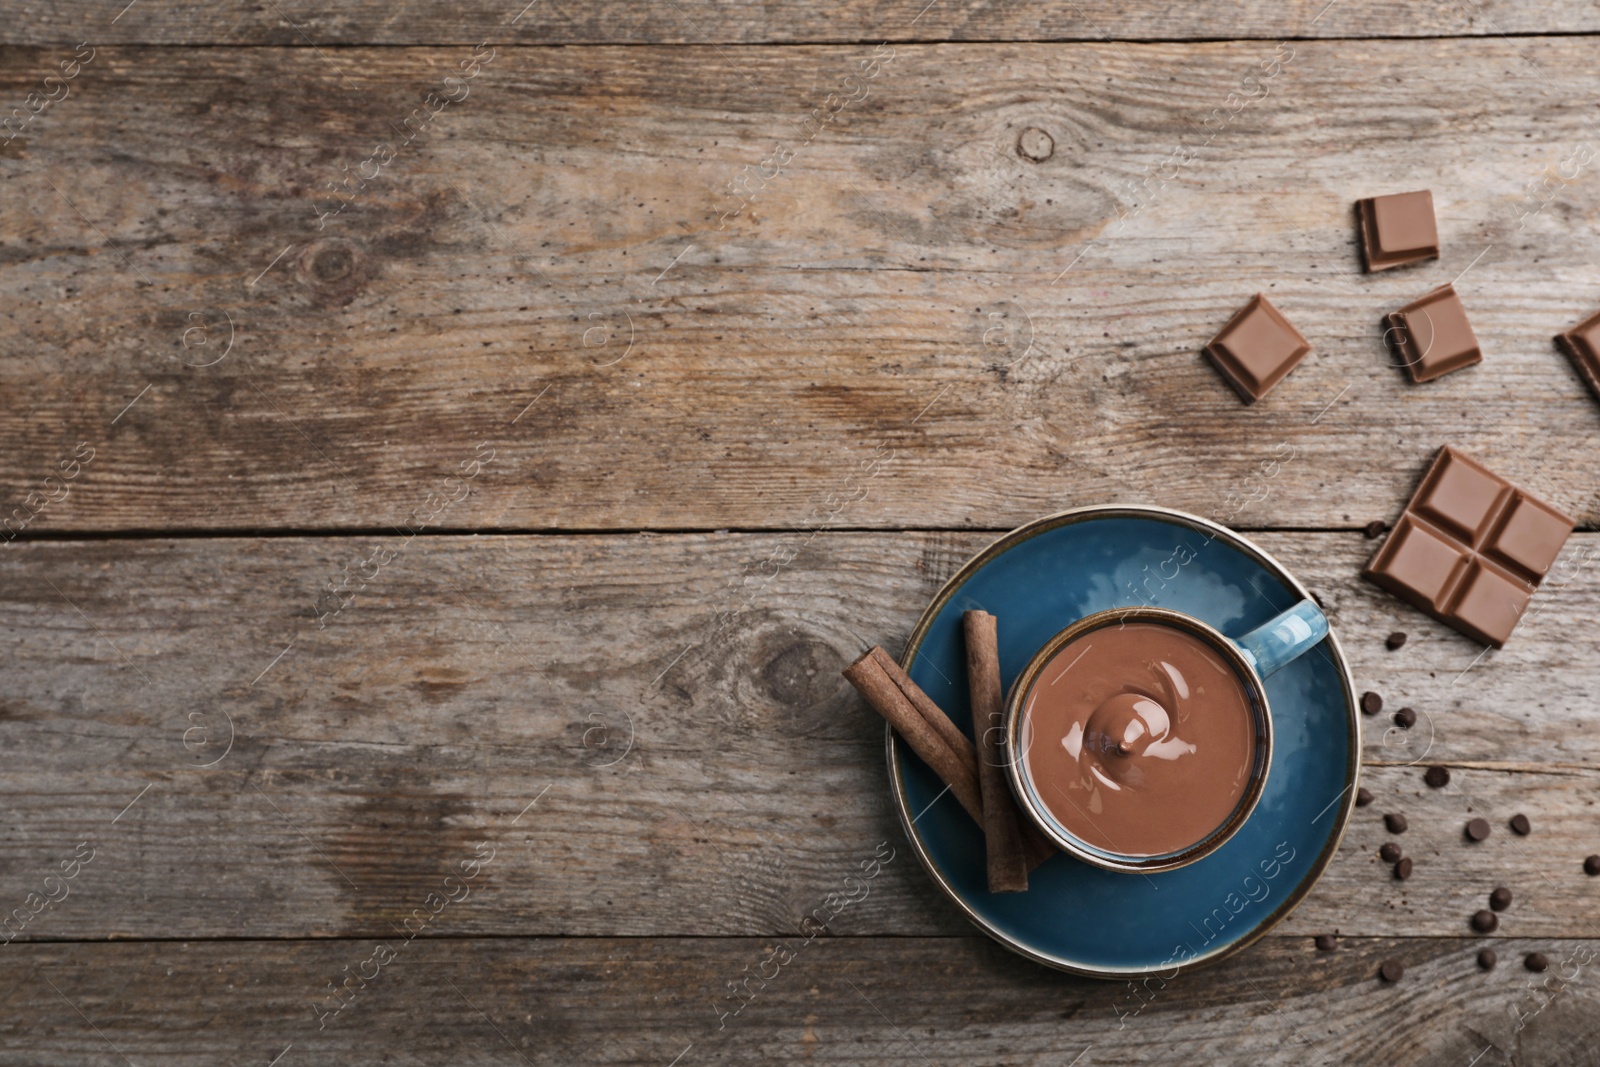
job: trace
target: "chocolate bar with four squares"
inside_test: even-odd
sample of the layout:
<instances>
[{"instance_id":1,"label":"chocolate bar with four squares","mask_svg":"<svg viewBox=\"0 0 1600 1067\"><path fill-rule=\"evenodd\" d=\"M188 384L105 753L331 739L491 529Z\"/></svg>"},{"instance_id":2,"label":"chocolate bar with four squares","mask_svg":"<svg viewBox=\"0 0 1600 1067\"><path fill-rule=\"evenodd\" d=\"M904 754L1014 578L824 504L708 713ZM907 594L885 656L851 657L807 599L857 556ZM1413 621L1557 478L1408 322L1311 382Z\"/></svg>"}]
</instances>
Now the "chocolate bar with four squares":
<instances>
[{"instance_id":1,"label":"chocolate bar with four squares","mask_svg":"<svg viewBox=\"0 0 1600 1067\"><path fill-rule=\"evenodd\" d=\"M1442 622L1475 639L1499 647L1504 644L1574 528L1576 521L1505 480L1449 446L1442 448L1389 536L1363 572L1365 577Z\"/></svg>"}]
</instances>

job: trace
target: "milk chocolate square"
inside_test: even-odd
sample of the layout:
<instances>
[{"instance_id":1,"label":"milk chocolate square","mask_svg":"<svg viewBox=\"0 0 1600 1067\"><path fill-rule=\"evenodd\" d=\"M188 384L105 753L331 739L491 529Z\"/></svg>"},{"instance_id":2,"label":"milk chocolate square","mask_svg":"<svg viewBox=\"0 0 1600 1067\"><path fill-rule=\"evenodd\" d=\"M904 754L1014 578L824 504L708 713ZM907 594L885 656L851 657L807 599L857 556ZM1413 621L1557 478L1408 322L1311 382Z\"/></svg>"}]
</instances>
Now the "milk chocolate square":
<instances>
[{"instance_id":1,"label":"milk chocolate square","mask_svg":"<svg viewBox=\"0 0 1600 1067\"><path fill-rule=\"evenodd\" d=\"M1540 579L1547 574L1571 533L1574 524L1571 520L1531 497L1517 496L1504 513L1504 518L1492 534L1485 547L1487 553L1510 567L1524 571Z\"/></svg>"},{"instance_id":2,"label":"milk chocolate square","mask_svg":"<svg viewBox=\"0 0 1600 1067\"><path fill-rule=\"evenodd\" d=\"M1455 370L1481 362L1482 353L1459 298L1451 285L1447 284L1386 317L1386 337L1402 360L1408 374L1415 383L1427 382Z\"/></svg>"},{"instance_id":3,"label":"milk chocolate square","mask_svg":"<svg viewBox=\"0 0 1600 1067\"><path fill-rule=\"evenodd\" d=\"M1471 565L1453 602L1451 625L1477 640L1500 647L1510 635L1530 600L1535 587L1479 560Z\"/></svg>"},{"instance_id":4,"label":"milk chocolate square","mask_svg":"<svg viewBox=\"0 0 1600 1067\"><path fill-rule=\"evenodd\" d=\"M1506 641L1575 526L1576 521L1492 473L1462 453L1446 446L1439 452L1394 529L1363 572L1368 579L1472 638L1499 647Z\"/></svg>"},{"instance_id":5,"label":"milk chocolate square","mask_svg":"<svg viewBox=\"0 0 1600 1067\"><path fill-rule=\"evenodd\" d=\"M1471 542L1491 514L1498 514L1502 503L1502 494L1510 491L1509 485L1458 453L1447 448L1440 453L1428 475L1416 492L1410 506L1412 511L1447 529L1456 539Z\"/></svg>"},{"instance_id":6,"label":"milk chocolate square","mask_svg":"<svg viewBox=\"0 0 1600 1067\"><path fill-rule=\"evenodd\" d=\"M1467 563L1459 548L1448 535L1436 532L1430 527L1415 521L1409 516L1403 516L1386 542L1387 554L1384 558L1383 575L1368 575L1383 584L1385 575L1403 575L1406 589L1402 596L1407 599L1425 601L1424 610L1432 610L1447 602L1446 593L1455 588Z\"/></svg>"},{"instance_id":7,"label":"milk chocolate square","mask_svg":"<svg viewBox=\"0 0 1600 1067\"><path fill-rule=\"evenodd\" d=\"M1261 399L1293 369L1311 350L1309 343L1262 294L1257 294L1234 315L1204 350L1216 368L1247 404Z\"/></svg>"},{"instance_id":8,"label":"milk chocolate square","mask_svg":"<svg viewBox=\"0 0 1600 1067\"><path fill-rule=\"evenodd\" d=\"M1556 336L1555 341L1571 362L1596 398L1600 400L1600 313L1596 313L1569 331Z\"/></svg>"},{"instance_id":9,"label":"milk chocolate square","mask_svg":"<svg viewBox=\"0 0 1600 1067\"><path fill-rule=\"evenodd\" d=\"M1415 263L1439 257L1439 244L1431 192L1425 190L1364 199L1357 202L1363 260L1367 271L1372 272Z\"/></svg>"}]
</instances>

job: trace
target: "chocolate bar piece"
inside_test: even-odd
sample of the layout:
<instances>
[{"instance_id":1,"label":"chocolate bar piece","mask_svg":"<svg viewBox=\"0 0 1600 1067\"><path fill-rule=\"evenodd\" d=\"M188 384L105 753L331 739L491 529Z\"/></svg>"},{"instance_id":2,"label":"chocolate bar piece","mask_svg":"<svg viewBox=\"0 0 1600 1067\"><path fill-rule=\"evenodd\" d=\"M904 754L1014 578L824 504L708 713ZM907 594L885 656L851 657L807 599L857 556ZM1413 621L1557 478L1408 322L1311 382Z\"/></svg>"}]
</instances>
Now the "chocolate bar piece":
<instances>
[{"instance_id":1,"label":"chocolate bar piece","mask_svg":"<svg viewBox=\"0 0 1600 1067\"><path fill-rule=\"evenodd\" d=\"M1452 285L1446 284L1386 317L1386 337L1402 359L1408 374L1415 383L1427 382L1455 370L1481 362L1482 353L1460 301Z\"/></svg>"},{"instance_id":2,"label":"chocolate bar piece","mask_svg":"<svg viewBox=\"0 0 1600 1067\"><path fill-rule=\"evenodd\" d=\"M1494 474L1448 445L1441 449L1392 532L1362 573L1371 581L1472 638L1499 647L1503 645L1576 524L1574 520Z\"/></svg>"},{"instance_id":3,"label":"chocolate bar piece","mask_svg":"<svg viewBox=\"0 0 1600 1067\"><path fill-rule=\"evenodd\" d=\"M1438 258L1439 246L1431 191L1426 190L1358 200L1357 207L1364 267L1369 273Z\"/></svg>"},{"instance_id":4,"label":"chocolate bar piece","mask_svg":"<svg viewBox=\"0 0 1600 1067\"><path fill-rule=\"evenodd\" d=\"M1595 396L1600 400L1600 313L1596 313L1572 329L1555 337L1555 342L1565 353Z\"/></svg>"},{"instance_id":5,"label":"chocolate bar piece","mask_svg":"<svg viewBox=\"0 0 1600 1067\"><path fill-rule=\"evenodd\" d=\"M1261 399L1293 369L1311 350L1310 344L1262 294L1257 294L1234 315L1203 351L1247 405Z\"/></svg>"}]
</instances>

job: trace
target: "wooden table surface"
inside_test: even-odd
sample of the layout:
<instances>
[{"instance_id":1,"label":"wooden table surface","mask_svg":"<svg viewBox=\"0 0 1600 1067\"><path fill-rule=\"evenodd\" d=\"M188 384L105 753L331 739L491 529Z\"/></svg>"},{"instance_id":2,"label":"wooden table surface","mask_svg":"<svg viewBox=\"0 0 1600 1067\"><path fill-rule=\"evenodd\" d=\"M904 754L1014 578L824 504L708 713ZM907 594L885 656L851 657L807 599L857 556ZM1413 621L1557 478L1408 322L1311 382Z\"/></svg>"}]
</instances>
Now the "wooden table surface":
<instances>
[{"instance_id":1,"label":"wooden table surface","mask_svg":"<svg viewBox=\"0 0 1600 1067\"><path fill-rule=\"evenodd\" d=\"M6 0L0 47L0 499L10 516L0 561L0 1006L0 1064L1149 1064L1600 1064L1600 883L1581 868L1600 847L1598 405L1549 339L1600 307L1594 5L1561 0L957 3L502 0L228 4L184 0ZM1166 504L1247 530L1321 594L1362 688L1421 713L1410 732L1366 719L1361 780L1378 802L1357 812L1324 879L1286 922L1244 953L1155 989L1062 976L1010 954L968 926L911 857L886 791L881 725L838 674L867 643L897 650L932 593L995 533L1068 506L1118 501ZM1393 519L1436 449L1450 443L1581 519L1554 574L1504 650L1488 652L1360 580L1369 521ZM1198 352L1231 312L1266 291L1316 350L1264 403L1244 407ZM1453 278L1484 345L1482 365L1411 386L1384 349L1381 315ZM1432 188L1444 252L1437 263L1362 274L1351 212L1359 196ZM897 858L809 944L797 928L884 841ZM1388 810L1408 812L1415 876L1401 884L1376 855ZM1490 938L1466 924L1497 884L1516 895ZM1459 841L1470 812L1496 826L1480 847ZM1430 764L1451 768L1447 789L1421 784ZM1374 976L1390 957L1407 968L1392 987Z\"/></svg>"}]
</instances>

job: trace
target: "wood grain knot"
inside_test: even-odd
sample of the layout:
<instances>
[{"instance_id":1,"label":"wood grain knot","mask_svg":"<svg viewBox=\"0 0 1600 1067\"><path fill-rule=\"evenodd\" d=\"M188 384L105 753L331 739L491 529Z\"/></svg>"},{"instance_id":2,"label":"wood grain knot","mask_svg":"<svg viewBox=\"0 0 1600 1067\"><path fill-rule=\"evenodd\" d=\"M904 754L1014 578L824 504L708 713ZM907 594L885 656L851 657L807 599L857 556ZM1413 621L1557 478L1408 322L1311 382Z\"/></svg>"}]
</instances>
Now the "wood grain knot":
<instances>
[{"instance_id":1,"label":"wood grain knot","mask_svg":"<svg viewBox=\"0 0 1600 1067\"><path fill-rule=\"evenodd\" d=\"M338 282L348 278L354 271L355 259L353 251L346 247L333 246L320 249L316 252L310 263L309 272L318 282L326 284Z\"/></svg>"},{"instance_id":2,"label":"wood grain knot","mask_svg":"<svg viewBox=\"0 0 1600 1067\"><path fill-rule=\"evenodd\" d=\"M313 242L300 256L298 273L301 281L313 291L319 303L341 306L350 303L365 283L365 268L363 259L354 246L340 238Z\"/></svg>"},{"instance_id":3,"label":"wood grain knot","mask_svg":"<svg viewBox=\"0 0 1600 1067\"><path fill-rule=\"evenodd\" d=\"M1017 152L1021 157L1037 163L1048 160L1053 154L1055 143L1050 134L1040 128L1031 126L1022 130L1017 140Z\"/></svg>"},{"instance_id":4,"label":"wood grain knot","mask_svg":"<svg viewBox=\"0 0 1600 1067\"><path fill-rule=\"evenodd\" d=\"M785 633L782 637L771 633L761 641L753 661L761 665L755 673L756 686L776 714L772 721L776 727L787 734L805 736L837 730L841 707L848 697L848 689L843 684L839 672L846 661L832 645L813 637Z\"/></svg>"},{"instance_id":5,"label":"wood grain knot","mask_svg":"<svg viewBox=\"0 0 1600 1067\"><path fill-rule=\"evenodd\" d=\"M830 668L839 655L830 647L812 640L800 639L780 647L766 662L759 675L762 687L773 700L784 705L807 705L832 693L833 688Z\"/></svg>"}]
</instances>

